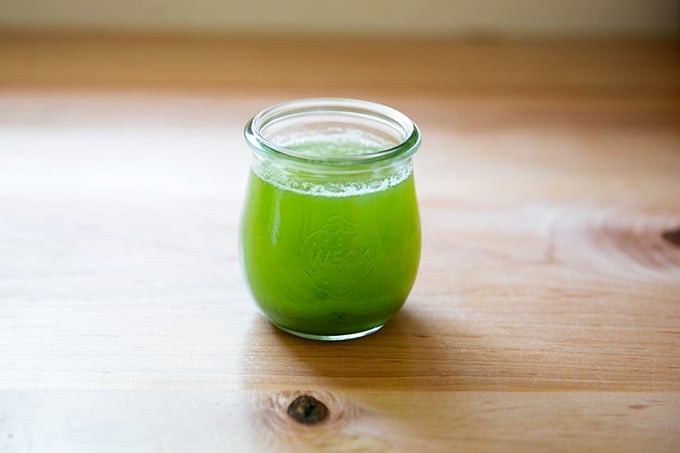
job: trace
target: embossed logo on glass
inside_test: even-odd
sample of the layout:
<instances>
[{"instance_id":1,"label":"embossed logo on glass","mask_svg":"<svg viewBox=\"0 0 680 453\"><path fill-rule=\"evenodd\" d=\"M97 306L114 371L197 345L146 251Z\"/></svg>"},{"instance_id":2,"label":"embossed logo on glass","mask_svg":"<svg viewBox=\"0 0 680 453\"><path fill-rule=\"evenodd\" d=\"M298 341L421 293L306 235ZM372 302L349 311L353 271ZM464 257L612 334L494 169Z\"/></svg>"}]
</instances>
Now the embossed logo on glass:
<instances>
[{"instance_id":1,"label":"embossed logo on glass","mask_svg":"<svg viewBox=\"0 0 680 453\"><path fill-rule=\"evenodd\" d=\"M335 297L341 297L349 295L357 284L374 272L374 260L377 243L375 235L366 232L362 232L359 226L340 217L334 216L324 226L307 237L303 244L306 261L305 272L311 280L315 287Z\"/></svg>"}]
</instances>

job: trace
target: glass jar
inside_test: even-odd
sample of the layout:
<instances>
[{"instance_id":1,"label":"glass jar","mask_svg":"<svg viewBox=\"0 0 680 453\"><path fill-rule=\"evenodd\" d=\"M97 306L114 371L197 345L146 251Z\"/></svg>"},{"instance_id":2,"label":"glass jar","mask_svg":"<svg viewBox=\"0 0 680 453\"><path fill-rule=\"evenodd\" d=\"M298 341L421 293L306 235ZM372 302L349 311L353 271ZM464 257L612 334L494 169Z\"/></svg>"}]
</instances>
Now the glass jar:
<instances>
[{"instance_id":1,"label":"glass jar","mask_svg":"<svg viewBox=\"0 0 680 453\"><path fill-rule=\"evenodd\" d=\"M296 100L276 105L262 111L246 124L244 134L253 156L240 230L241 266L250 291L262 312L274 325L291 334L316 340L343 340L361 337L379 330L404 304L415 280L420 258L421 232L411 159L421 142L420 130L407 116L389 107L364 100L322 98Z\"/></svg>"}]
</instances>

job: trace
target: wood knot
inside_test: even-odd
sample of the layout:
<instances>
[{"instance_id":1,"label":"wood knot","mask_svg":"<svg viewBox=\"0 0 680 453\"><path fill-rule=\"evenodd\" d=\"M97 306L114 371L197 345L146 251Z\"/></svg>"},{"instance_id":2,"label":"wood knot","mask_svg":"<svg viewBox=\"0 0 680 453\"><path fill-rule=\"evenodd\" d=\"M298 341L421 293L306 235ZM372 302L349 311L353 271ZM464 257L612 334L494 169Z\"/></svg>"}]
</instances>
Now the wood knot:
<instances>
[{"instance_id":1,"label":"wood knot","mask_svg":"<svg viewBox=\"0 0 680 453\"><path fill-rule=\"evenodd\" d=\"M285 390L273 392L259 392L252 407L253 411L249 419L252 424L252 430L264 451L393 451L389 443L376 434L376 430L382 431L382 424L376 428L375 421L379 419L365 408L356 404L343 395L321 390L308 389L303 391L293 390Z\"/></svg>"},{"instance_id":2,"label":"wood knot","mask_svg":"<svg viewBox=\"0 0 680 453\"><path fill-rule=\"evenodd\" d=\"M307 432L314 437L320 431L342 431L347 425L360 417L362 409L344 396L320 390L292 391L285 390L271 393L267 392L260 393L253 406L252 420L260 427L266 426L268 432L280 439L283 433L287 433L297 438Z\"/></svg>"},{"instance_id":3,"label":"wood knot","mask_svg":"<svg viewBox=\"0 0 680 453\"><path fill-rule=\"evenodd\" d=\"M324 403L309 395L303 394L294 399L288 407L287 412L288 415L300 423L307 425L311 425L324 421L328 415L328 409Z\"/></svg>"},{"instance_id":4,"label":"wood knot","mask_svg":"<svg viewBox=\"0 0 680 453\"><path fill-rule=\"evenodd\" d=\"M601 256L607 259L611 267L617 266L621 269L626 260L637 265L636 271L647 271L662 272L675 271L680 265L680 249L668 245L680 246L680 228L668 228L668 223L678 221L669 217L648 215L645 212L617 217L607 216L596 218L587 226L589 235L594 243L593 249L603 252Z\"/></svg>"},{"instance_id":5,"label":"wood knot","mask_svg":"<svg viewBox=\"0 0 680 453\"><path fill-rule=\"evenodd\" d=\"M662 238L673 245L680 246L680 228L676 228L678 229L672 230L664 231L661 235Z\"/></svg>"}]
</instances>

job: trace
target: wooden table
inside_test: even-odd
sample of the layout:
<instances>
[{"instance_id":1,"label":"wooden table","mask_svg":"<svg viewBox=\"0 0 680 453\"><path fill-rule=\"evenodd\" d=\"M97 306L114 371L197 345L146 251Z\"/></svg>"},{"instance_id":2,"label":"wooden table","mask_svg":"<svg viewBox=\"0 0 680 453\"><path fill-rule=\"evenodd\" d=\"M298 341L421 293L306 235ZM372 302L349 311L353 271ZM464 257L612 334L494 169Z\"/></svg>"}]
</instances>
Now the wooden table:
<instances>
[{"instance_id":1,"label":"wooden table","mask_svg":"<svg viewBox=\"0 0 680 453\"><path fill-rule=\"evenodd\" d=\"M677 42L537 42L267 38L3 32L0 36L0 450L13 452L294 451L323 449L334 451L561 450L680 451L680 55ZM356 341L326 344L300 340L275 330L257 312L244 287L238 266L236 232L250 155L240 134L246 119L267 105L284 99L319 95L369 98L399 108L420 123L425 139L415 161L424 236L422 261L417 283L404 309L378 334ZM299 394L311 394L326 404L331 414L323 423L305 427L286 415L287 405Z\"/></svg>"}]
</instances>

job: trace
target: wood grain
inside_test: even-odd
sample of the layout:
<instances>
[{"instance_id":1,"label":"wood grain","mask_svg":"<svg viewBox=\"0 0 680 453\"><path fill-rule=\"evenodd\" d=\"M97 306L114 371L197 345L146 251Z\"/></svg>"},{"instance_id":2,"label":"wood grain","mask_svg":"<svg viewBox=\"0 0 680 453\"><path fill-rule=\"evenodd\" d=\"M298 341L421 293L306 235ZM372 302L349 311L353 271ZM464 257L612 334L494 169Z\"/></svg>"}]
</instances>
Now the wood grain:
<instances>
[{"instance_id":1,"label":"wood grain","mask_svg":"<svg viewBox=\"0 0 680 453\"><path fill-rule=\"evenodd\" d=\"M680 445L680 249L675 239L680 225L680 56L676 42L519 42L302 40L294 37L265 38L1 32L0 43L0 451L312 451L579 450L678 451ZM307 95L364 96L400 108L418 122L426 139L415 161L424 237L421 267L413 293L402 311L378 335L331 345L300 340L277 331L257 314L239 275L236 234L249 156L240 134L247 118L272 102ZM314 426L302 426L285 413L290 402L301 394L313 395L329 407L328 419Z\"/></svg>"}]
</instances>

